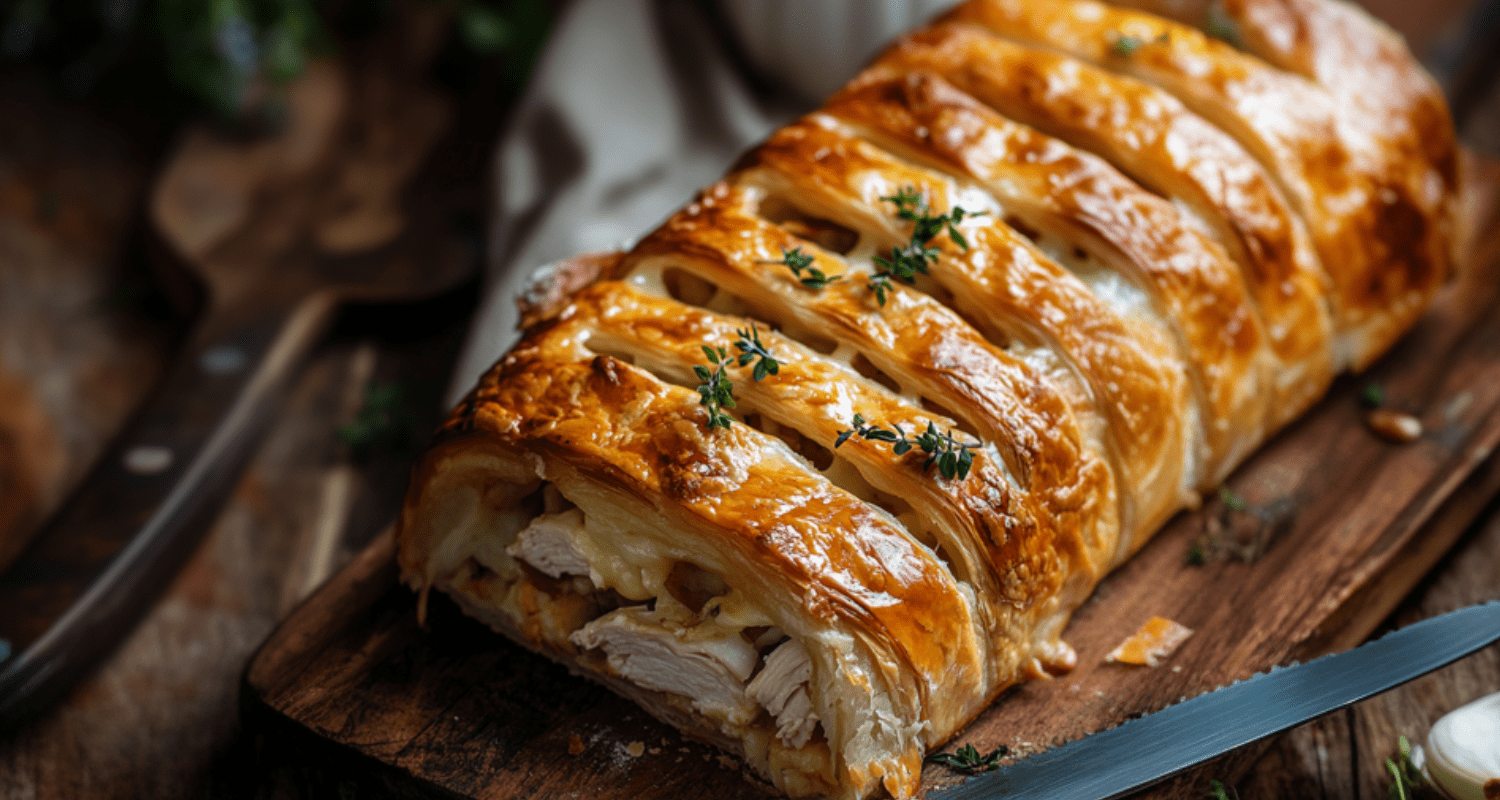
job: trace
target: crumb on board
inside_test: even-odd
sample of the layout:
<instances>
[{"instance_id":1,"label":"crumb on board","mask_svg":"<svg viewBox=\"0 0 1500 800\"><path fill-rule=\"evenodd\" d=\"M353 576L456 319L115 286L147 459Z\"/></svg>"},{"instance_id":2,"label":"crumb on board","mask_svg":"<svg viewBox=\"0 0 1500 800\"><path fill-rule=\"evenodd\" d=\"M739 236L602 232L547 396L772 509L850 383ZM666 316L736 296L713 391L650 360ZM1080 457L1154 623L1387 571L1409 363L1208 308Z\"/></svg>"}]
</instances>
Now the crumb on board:
<instances>
[{"instance_id":1,"label":"crumb on board","mask_svg":"<svg viewBox=\"0 0 1500 800\"><path fill-rule=\"evenodd\" d=\"M575 756L581 754L584 749L584 743L579 735L573 734L570 738L568 744L568 753Z\"/></svg>"},{"instance_id":2,"label":"crumb on board","mask_svg":"<svg viewBox=\"0 0 1500 800\"><path fill-rule=\"evenodd\" d=\"M1105 661L1155 667L1172 654L1194 632L1180 624L1159 616L1153 616L1137 631L1106 656Z\"/></svg>"},{"instance_id":3,"label":"crumb on board","mask_svg":"<svg viewBox=\"0 0 1500 800\"><path fill-rule=\"evenodd\" d=\"M636 740L629 743L626 747L626 751L629 756L633 758L638 758L644 754L645 750L644 742Z\"/></svg>"},{"instance_id":4,"label":"crumb on board","mask_svg":"<svg viewBox=\"0 0 1500 800\"><path fill-rule=\"evenodd\" d=\"M1422 422L1412 415L1382 408L1369 412L1366 419L1369 428L1384 439L1397 443L1407 443L1415 441L1421 437L1423 430Z\"/></svg>"}]
</instances>

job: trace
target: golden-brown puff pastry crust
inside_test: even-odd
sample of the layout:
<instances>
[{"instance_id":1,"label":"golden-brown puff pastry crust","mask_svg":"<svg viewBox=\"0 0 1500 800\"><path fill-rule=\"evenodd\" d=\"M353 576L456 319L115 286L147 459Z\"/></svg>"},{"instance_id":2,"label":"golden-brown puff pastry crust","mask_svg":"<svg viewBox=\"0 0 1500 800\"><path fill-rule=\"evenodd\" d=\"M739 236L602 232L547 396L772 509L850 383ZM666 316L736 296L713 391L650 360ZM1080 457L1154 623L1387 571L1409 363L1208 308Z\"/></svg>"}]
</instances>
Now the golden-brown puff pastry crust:
<instances>
[{"instance_id":1,"label":"golden-brown puff pastry crust","mask_svg":"<svg viewBox=\"0 0 1500 800\"><path fill-rule=\"evenodd\" d=\"M1430 78L1415 64L1398 38L1350 4L1307 0L1247 0L1222 4L1222 22L1249 53L1189 27L1208 23L1211 3L1175 4L1174 11L1190 25L1084 0L1045 0L1023 3L986 0L962 5L948 19L980 25L1004 37L1057 50L1101 68L1157 85L1236 139L1261 162L1303 218L1334 290L1329 297L1341 340L1336 366L1362 368L1379 356L1412 323L1450 270L1453 204L1456 195L1456 147L1446 106ZM1140 45L1124 55L1115 43L1127 35Z\"/></svg>"},{"instance_id":2,"label":"golden-brown puff pastry crust","mask_svg":"<svg viewBox=\"0 0 1500 800\"><path fill-rule=\"evenodd\" d=\"M1369 363L1415 320L1448 269L1455 176L1451 127L1437 91L1395 38L1354 9L1315 0L1231 0L1217 4L1137 0L1127 10L1083 0L971 0L933 27L902 39L818 111L776 132L628 252L572 259L525 301L525 336L454 412L417 469L398 531L403 576L420 591L437 585L495 628L620 690L687 732L729 746L781 791L858 798L879 788L904 799L917 790L924 751L943 742L1013 682L1069 668L1074 657L1060 637L1068 618L1100 578L1321 394L1338 370ZM730 713L654 685L601 642L612 619L617 628L714 667L750 711ZM938 432L972 448L967 476L942 476L924 452L849 433L862 421L907 434ZM914 216L958 215L929 241L929 268L874 292L873 275L896 248L911 246ZM733 422L716 428L702 402L710 367L734 383ZM732 344L754 337L778 366L756 380ZM761 679L784 666L789 684L768 695Z\"/></svg>"}]
</instances>

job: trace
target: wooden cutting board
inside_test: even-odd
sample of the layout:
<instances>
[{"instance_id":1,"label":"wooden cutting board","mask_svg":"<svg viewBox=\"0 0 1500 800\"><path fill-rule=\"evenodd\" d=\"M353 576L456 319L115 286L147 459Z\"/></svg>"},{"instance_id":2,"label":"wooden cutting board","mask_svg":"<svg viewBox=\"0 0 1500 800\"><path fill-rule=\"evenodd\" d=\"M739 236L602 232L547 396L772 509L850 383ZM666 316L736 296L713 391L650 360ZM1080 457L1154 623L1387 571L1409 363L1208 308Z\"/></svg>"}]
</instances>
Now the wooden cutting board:
<instances>
[{"instance_id":1,"label":"wooden cutting board","mask_svg":"<svg viewBox=\"0 0 1500 800\"><path fill-rule=\"evenodd\" d=\"M1079 667L1065 678L1022 685L1010 691L950 743L1024 754L1071 740L1277 665L1353 647L1372 633L1500 489L1500 458L1490 457L1500 439L1500 233L1491 229L1500 165L1469 163L1466 219L1477 236L1456 279L1399 346L1365 376L1342 379L1319 406L1260 450L1227 483L1234 500L1212 497L1196 512L1180 514L1133 559L1103 582L1075 616L1064 637L1079 653ZM388 532L283 622L252 660L245 677L246 710L338 746L403 793L471 798L751 798L767 796L731 758L685 738L631 704L486 630L435 595L426 629L415 623L415 596L398 584ZM1153 669L1103 663L1104 656L1152 615L1166 616L1197 631L1163 666ZM1365 424L1361 396L1372 381L1383 387L1386 406L1418 415L1426 431L1417 442L1396 445L1376 437ZM1206 782L1188 777L1153 789L1153 797L1201 797ZM928 766L923 787L934 790L961 780L942 767ZM1250 756L1216 762L1216 777L1232 781ZM1190 563L1194 547L1209 554L1204 564Z\"/></svg>"}]
</instances>

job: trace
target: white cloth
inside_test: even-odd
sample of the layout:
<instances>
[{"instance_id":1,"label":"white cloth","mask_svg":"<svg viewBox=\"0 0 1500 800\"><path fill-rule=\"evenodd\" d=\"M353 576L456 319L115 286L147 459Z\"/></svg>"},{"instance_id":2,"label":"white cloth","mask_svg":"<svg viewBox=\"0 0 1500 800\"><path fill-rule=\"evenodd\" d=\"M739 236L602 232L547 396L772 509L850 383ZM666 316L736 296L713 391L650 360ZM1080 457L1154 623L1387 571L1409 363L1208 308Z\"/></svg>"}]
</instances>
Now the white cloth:
<instances>
[{"instance_id":1,"label":"white cloth","mask_svg":"<svg viewBox=\"0 0 1500 800\"><path fill-rule=\"evenodd\" d=\"M625 247L722 175L739 154L848 78L888 39L954 0L718 0L714 7L692 0L578 0L559 22L496 154L484 295L449 386L449 402L456 402L518 337L515 297L531 284L538 269L570 256Z\"/></svg>"}]
</instances>

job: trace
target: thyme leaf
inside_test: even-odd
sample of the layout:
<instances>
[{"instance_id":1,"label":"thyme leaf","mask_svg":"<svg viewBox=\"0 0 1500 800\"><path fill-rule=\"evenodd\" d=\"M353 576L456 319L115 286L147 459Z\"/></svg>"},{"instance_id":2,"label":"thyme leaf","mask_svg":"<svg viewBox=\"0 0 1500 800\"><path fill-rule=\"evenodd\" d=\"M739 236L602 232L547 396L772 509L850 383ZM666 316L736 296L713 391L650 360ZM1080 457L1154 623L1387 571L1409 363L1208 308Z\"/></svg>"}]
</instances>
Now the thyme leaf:
<instances>
[{"instance_id":1,"label":"thyme leaf","mask_svg":"<svg viewBox=\"0 0 1500 800\"><path fill-rule=\"evenodd\" d=\"M1232 788L1226 789L1223 783L1216 779L1210 779L1210 792L1209 796L1214 800L1238 800L1238 795L1236 790Z\"/></svg>"},{"instance_id":2,"label":"thyme leaf","mask_svg":"<svg viewBox=\"0 0 1500 800\"><path fill-rule=\"evenodd\" d=\"M1398 752L1395 759L1386 759L1385 764L1387 772L1393 780L1388 788L1388 800L1410 800L1418 796L1418 792L1425 784L1421 771L1412 763L1410 743L1405 736L1399 736L1398 741Z\"/></svg>"},{"instance_id":3,"label":"thyme leaf","mask_svg":"<svg viewBox=\"0 0 1500 800\"><path fill-rule=\"evenodd\" d=\"M867 286L876 296L879 305L884 306L894 278L912 284L917 274L927 274L931 265L937 262L940 252L938 248L928 246L931 240L946 230L950 238L962 249L968 249L968 242L958 227L966 217L980 216L988 212L968 212L960 207L954 207L948 214L936 215L930 213L925 197L913 186L906 186L893 195L880 198L896 205L898 218L914 223L908 244L892 248L888 256L874 258L873 262L880 268L870 276Z\"/></svg>"},{"instance_id":4,"label":"thyme leaf","mask_svg":"<svg viewBox=\"0 0 1500 800\"><path fill-rule=\"evenodd\" d=\"M891 443L894 455L901 456L914 449L920 449L926 456L923 466L924 471L936 465L943 478L963 480L971 470L975 450L980 444L957 441L951 430L941 434L930 421L926 430L909 439L899 424L893 424L890 429L869 423L859 414L855 414L852 421L853 428L839 432L834 444L835 450L856 434L867 441Z\"/></svg>"},{"instance_id":5,"label":"thyme leaf","mask_svg":"<svg viewBox=\"0 0 1500 800\"><path fill-rule=\"evenodd\" d=\"M708 427L711 432L716 428L730 429L733 418L722 410L736 407L732 383L726 370L731 366L745 367L752 364L752 379L757 382L779 373L779 362L760 339L757 325L752 321L748 329L736 329L737 338L733 345L739 352L732 357L724 347L702 345L701 349L710 366L696 365L692 368L700 383L696 390L700 395L700 404L708 410Z\"/></svg>"},{"instance_id":6,"label":"thyme leaf","mask_svg":"<svg viewBox=\"0 0 1500 800\"><path fill-rule=\"evenodd\" d=\"M1248 505L1244 499L1236 495L1227 486L1221 486L1219 490L1219 497L1221 501L1230 511L1237 512L1243 512L1248 509Z\"/></svg>"},{"instance_id":7,"label":"thyme leaf","mask_svg":"<svg viewBox=\"0 0 1500 800\"><path fill-rule=\"evenodd\" d=\"M781 260L761 263L776 263L786 265L798 279L801 284L813 289L823 289L829 284L844 278L843 274L829 275L811 265L816 261L813 255L803 253L801 247L797 247L790 250L783 248L782 252L783 256Z\"/></svg>"},{"instance_id":8,"label":"thyme leaf","mask_svg":"<svg viewBox=\"0 0 1500 800\"><path fill-rule=\"evenodd\" d=\"M1243 49L1243 38L1237 21L1229 15L1221 0L1215 0L1208 5L1207 16L1203 29L1207 36L1220 40L1238 49Z\"/></svg>"},{"instance_id":9,"label":"thyme leaf","mask_svg":"<svg viewBox=\"0 0 1500 800\"><path fill-rule=\"evenodd\" d=\"M1111 34L1111 47L1115 54L1124 57L1128 57L1132 55L1142 47L1150 43L1165 44L1170 43L1170 35L1165 31L1153 39L1147 39L1134 35L1125 35L1116 31Z\"/></svg>"},{"instance_id":10,"label":"thyme leaf","mask_svg":"<svg viewBox=\"0 0 1500 800\"><path fill-rule=\"evenodd\" d=\"M752 322L749 330L736 329L736 334L740 337L733 345L741 351L737 358L738 366L743 367L755 361L751 376L757 383L769 375L777 375L779 370L779 362L761 342L756 325Z\"/></svg>"},{"instance_id":11,"label":"thyme leaf","mask_svg":"<svg viewBox=\"0 0 1500 800\"><path fill-rule=\"evenodd\" d=\"M999 759L1008 754L1008 747L1001 745L987 755L982 755L971 743L962 746L952 753L935 753L927 756L926 761L942 765L962 774L971 775L994 770L999 767Z\"/></svg>"},{"instance_id":12,"label":"thyme leaf","mask_svg":"<svg viewBox=\"0 0 1500 800\"><path fill-rule=\"evenodd\" d=\"M351 455L358 461L363 461L378 447L388 445L395 449L401 449L405 444L404 438L409 421L405 408L404 392L400 384L373 384L366 387L361 409L353 420L338 427L335 431L336 437L349 447Z\"/></svg>"},{"instance_id":13,"label":"thyme leaf","mask_svg":"<svg viewBox=\"0 0 1500 800\"><path fill-rule=\"evenodd\" d=\"M700 404L709 411L708 427L710 431L716 428L730 429L732 418L723 412L723 408L734 408L736 404L733 395L733 384L725 373L726 368L732 361L724 348L704 345L701 349L714 369L699 365L693 367L695 374L701 382L697 389L701 397Z\"/></svg>"}]
</instances>

